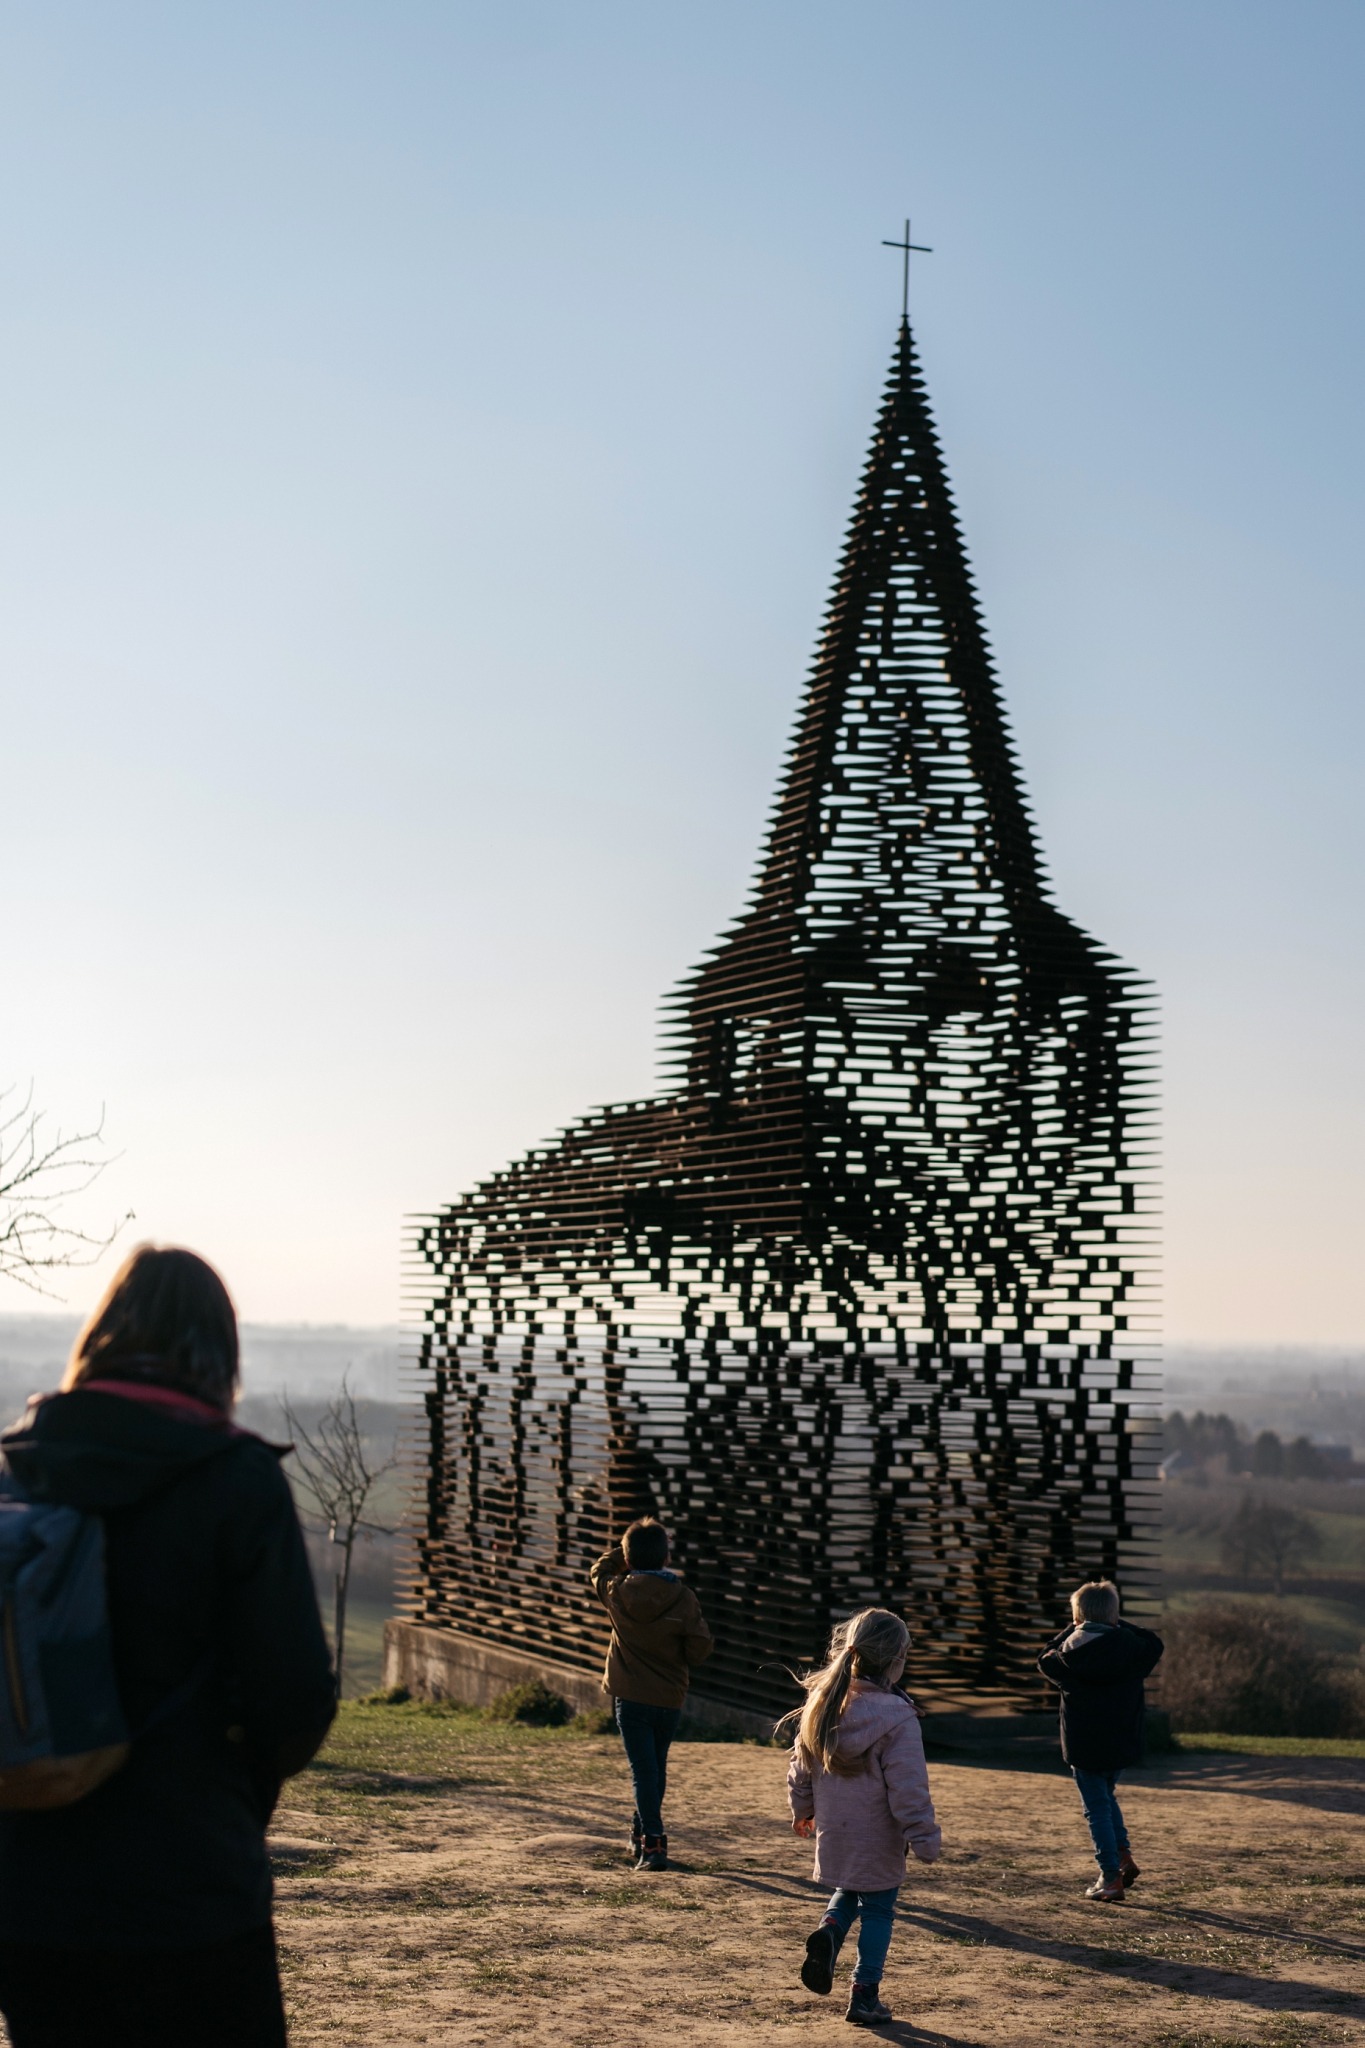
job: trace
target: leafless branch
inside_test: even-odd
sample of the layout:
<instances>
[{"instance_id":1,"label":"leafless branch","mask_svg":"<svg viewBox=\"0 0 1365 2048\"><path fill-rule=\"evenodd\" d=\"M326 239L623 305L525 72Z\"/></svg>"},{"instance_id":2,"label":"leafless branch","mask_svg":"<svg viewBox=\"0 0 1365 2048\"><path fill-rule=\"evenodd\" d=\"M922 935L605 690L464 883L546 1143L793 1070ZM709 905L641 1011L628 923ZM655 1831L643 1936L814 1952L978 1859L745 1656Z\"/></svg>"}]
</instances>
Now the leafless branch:
<instances>
[{"instance_id":1,"label":"leafless branch","mask_svg":"<svg viewBox=\"0 0 1365 2048\"><path fill-rule=\"evenodd\" d=\"M365 1510L375 1486L398 1462L393 1455L377 1466L369 1462L357 1406L347 1375L343 1377L339 1394L327 1405L314 1429L306 1427L286 1392L281 1402L286 1427L293 1444L299 1488L342 1555L335 1575L334 1647L338 1696L342 1686L347 1598L354 1545L361 1536L394 1534L391 1529L366 1519Z\"/></svg>"},{"instance_id":2,"label":"leafless branch","mask_svg":"<svg viewBox=\"0 0 1365 2048\"><path fill-rule=\"evenodd\" d=\"M59 1128L50 1136L43 1128L44 1113L34 1109L31 1083L21 1102L11 1107L15 1088L0 1090L0 1277L14 1280L38 1293L52 1295L56 1291L43 1285L41 1276L95 1263L132 1215L124 1216L105 1236L96 1236L62 1219L58 1212L63 1204L87 1190L110 1162L103 1151L103 1112L94 1129L65 1134Z\"/></svg>"},{"instance_id":3,"label":"leafless branch","mask_svg":"<svg viewBox=\"0 0 1365 2048\"><path fill-rule=\"evenodd\" d=\"M393 1530L365 1520L364 1510L378 1481L394 1467L396 1459L391 1457L377 1467L369 1464L356 1401L345 1377L339 1393L324 1410L314 1430L306 1427L286 1393L281 1403L288 1433L293 1443L301 1487L333 1542L343 1542L358 1533L391 1534Z\"/></svg>"}]
</instances>

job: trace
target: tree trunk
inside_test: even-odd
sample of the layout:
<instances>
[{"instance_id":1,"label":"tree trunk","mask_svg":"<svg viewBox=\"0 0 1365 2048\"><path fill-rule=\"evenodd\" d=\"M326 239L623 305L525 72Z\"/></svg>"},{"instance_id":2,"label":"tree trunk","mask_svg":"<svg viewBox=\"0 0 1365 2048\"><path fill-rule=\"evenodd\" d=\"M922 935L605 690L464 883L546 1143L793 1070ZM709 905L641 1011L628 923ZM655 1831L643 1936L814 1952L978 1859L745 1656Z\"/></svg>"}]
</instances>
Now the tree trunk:
<instances>
[{"instance_id":1,"label":"tree trunk","mask_svg":"<svg viewBox=\"0 0 1365 2048\"><path fill-rule=\"evenodd\" d=\"M335 1574L334 1639L336 1694L339 1701L342 1695L347 1597L355 1535L352 1531L342 1541L343 1553L341 1569Z\"/></svg>"}]
</instances>

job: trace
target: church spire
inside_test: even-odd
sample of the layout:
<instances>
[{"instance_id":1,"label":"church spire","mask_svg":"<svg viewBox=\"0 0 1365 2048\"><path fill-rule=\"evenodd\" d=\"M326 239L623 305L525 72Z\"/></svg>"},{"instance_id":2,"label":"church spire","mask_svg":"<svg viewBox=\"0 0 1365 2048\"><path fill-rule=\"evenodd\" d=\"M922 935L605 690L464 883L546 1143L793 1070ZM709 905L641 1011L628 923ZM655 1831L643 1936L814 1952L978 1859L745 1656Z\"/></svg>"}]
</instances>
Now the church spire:
<instances>
[{"instance_id":1,"label":"church spire","mask_svg":"<svg viewBox=\"0 0 1365 2048\"><path fill-rule=\"evenodd\" d=\"M1040 867L961 532L909 322L901 322L891 368L755 892L755 910L761 915L803 895L822 850L850 829L873 832L882 857L903 853L927 822L926 809L947 807L973 822L997 882L1020 907L1041 890ZM879 784L876 814L862 802L875 768Z\"/></svg>"}]
</instances>

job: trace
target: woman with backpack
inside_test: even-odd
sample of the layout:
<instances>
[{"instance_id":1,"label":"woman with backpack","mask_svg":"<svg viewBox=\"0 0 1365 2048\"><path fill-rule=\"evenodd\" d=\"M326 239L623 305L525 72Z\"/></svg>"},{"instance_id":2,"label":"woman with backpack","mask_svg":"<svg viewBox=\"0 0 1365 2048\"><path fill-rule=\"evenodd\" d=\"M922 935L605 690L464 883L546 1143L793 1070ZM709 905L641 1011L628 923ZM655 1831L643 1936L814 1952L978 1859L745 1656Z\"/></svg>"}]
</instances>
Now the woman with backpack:
<instances>
[{"instance_id":1,"label":"woman with backpack","mask_svg":"<svg viewBox=\"0 0 1365 2048\"><path fill-rule=\"evenodd\" d=\"M113 1740L96 1748L79 1732L67 1741L83 1753L0 1773L0 2003L14 2048L282 2048L286 2035L272 1924L266 1828L284 1778L305 1766L335 1714L334 1683L300 1528L278 1449L232 1424L239 1374L236 1316L219 1275L189 1251L142 1246L126 1261L77 1341L59 1393L33 1399L23 1419L0 1435L8 1516L66 1507L43 1524L76 1545L103 1542L111 1702ZM64 1678L101 1649L52 1603L40 1623L22 1606L25 1580L12 1572L0 1589L0 1726L12 1745L34 1717L23 1684L39 1686L57 1752L63 1715L77 1718L93 1687ZM32 1658L18 1629L47 1636Z\"/></svg>"}]
</instances>

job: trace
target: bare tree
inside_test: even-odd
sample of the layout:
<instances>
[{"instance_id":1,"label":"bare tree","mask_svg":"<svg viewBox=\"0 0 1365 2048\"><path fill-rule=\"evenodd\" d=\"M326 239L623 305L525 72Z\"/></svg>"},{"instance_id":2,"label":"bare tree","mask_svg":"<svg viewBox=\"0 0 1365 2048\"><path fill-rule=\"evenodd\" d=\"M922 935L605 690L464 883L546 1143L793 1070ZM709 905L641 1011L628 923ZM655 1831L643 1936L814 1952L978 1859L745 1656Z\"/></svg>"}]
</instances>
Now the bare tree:
<instances>
[{"instance_id":1,"label":"bare tree","mask_svg":"<svg viewBox=\"0 0 1365 2048\"><path fill-rule=\"evenodd\" d=\"M1322 1539L1316 1524L1304 1514L1262 1500L1247 1492L1223 1532L1221 1546L1224 1566L1236 1576L1246 1580L1262 1572L1271 1577L1276 1595L1283 1595L1285 1576L1321 1553Z\"/></svg>"},{"instance_id":2,"label":"bare tree","mask_svg":"<svg viewBox=\"0 0 1365 2048\"><path fill-rule=\"evenodd\" d=\"M1323 1545L1318 1527L1309 1517L1295 1510L1272 1506L1263 1509L1261 1521L1261 1556L1270 1575L1276 1595L1283 1595L1286 1574L1301 1570L1303 1566L1321 1553Z\"/></svg>"},{"instance_id":3,"label":"bare tree","mask_svg":"<svg viewBox=\"0 0 1365 2048\"><path fill-rule=\"evenodd\" d=\"M1254 1498L1249 1491L1244 1491L1236 1511L1223 1528L1220 1545L1222 1559L1225 1569L1234 1576L1243 1580L1251 1578L1256 1572L1260 1552L1259 1521L1262 1503Z\"/></svg>"},{"instance_id":4,"label":"bare tree","mask_svg":"<svg viewBox=\"0 0 1365 2048\"><path fill-rule=\"evenodd\" d=\"M68 1134L43 1130L43 1112L33 1108L31 1085L21 1102L13 1106L14 1088L0 1090L0 1277L15 1280L41 1294L54 1292L42 1282L51 1273L92 1264L102 1255L129 1217L125 1216L105 1237L94 1236L62 1219L58 1212L64 1203L87 1190L109 1162L103 1152L103 1116L93 1129Z\"/></svg>"},{"instance_id":5,"label":"bare tree","mask_svg":"<svg viewBox=\"0 0 1365 2048\"><path fill-rule=\"evenodd\" d=\"M325 1408L314 1430L305 1426L286 1393L281 1402L286 1426L293 1443L301 1488L332 1544L339 1546L340 1558L334 1576L334 1647L337 1697L341 1696L348 1592L355 1543L362 1537L391 1534L393 1530L366 1519L365 1511L377 1484L397 1464L394 1456L375 1466L370 1463L357 1405L345 1375L339 1393Z\"/></svg>"}]
</instances>

